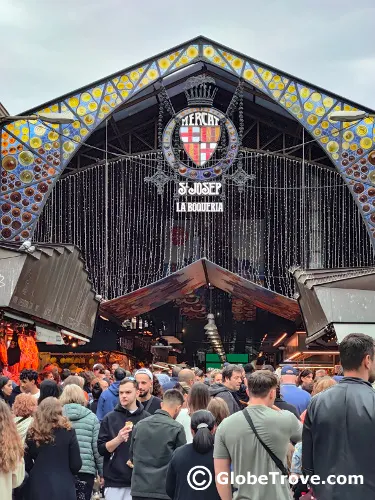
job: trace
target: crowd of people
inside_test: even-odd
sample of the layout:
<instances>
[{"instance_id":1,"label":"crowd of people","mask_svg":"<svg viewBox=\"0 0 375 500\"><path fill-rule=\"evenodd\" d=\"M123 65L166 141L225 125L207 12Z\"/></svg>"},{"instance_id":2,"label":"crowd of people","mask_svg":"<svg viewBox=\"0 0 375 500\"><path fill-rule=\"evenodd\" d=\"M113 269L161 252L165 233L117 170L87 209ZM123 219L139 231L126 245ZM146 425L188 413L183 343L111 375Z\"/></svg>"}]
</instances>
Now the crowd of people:
<instances>
[{"instance_id":1,"label":"crowd of people","mask_svg":"<svg viewBox=\"0 0 375 500\"><path fill-rule=\"evenodd\" d=\"M24 370L17 385L3 373L0 379L0 500L90 500L94 494L98 499L102 493L106 500L187 500L192 498L206 500L279 500L316 498L320 500L371 498L375 488L375 476L372 470L375 409L375 392L371 384L375 381L374 343L371 337L360 334L350 334L339 345L343 373L330 378L324 370L299 370L289 365L276 369L268 364L257 370L252 363L244 366L225 364L222 370L203 371L175 365L170 374L152 372L148 367L130 373L116 364L107 369L102 365L95 365L92 372L77 374L48 367L40 374L32 370ZM204 488L192 489L190 471L200 466L213 480ZM250 473L257 477L279 474L279 479L266 482L218 481L218 477L231 476L235 478ZM324 479L329 475L363 475L363 484L329 484ZM316 474L322 479L321 484L305 484L301 477ZM293 487L282 476L294 477Z\"/></svg>"}]
</instances>

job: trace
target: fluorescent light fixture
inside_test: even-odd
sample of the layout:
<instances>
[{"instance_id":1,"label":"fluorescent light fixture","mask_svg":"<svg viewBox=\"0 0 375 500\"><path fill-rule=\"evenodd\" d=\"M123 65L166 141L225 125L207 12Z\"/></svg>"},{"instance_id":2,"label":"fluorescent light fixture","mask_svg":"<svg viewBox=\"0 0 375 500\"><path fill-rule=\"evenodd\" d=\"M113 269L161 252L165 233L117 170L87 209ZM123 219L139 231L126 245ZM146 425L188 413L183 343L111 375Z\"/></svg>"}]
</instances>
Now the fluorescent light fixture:
<instances>
[{"instance_id":1,"label":"fluorescent light fixture","mask_svg":"<svg viewBox=\"0 0 375 500\"><path fill-rule=\"evenodd\" d=\"M295 353L287 359L287 361L291 361L291 360L295 359L301 355L301 352L297 352Z\"/></svg>"},{"instance_id":2,"label":"fluorescent light fixture","mask_svg":"<svg viewBox=\"0 0 375 500\"><path fill-rule=\"evenodd\" d=\"M328 116L331 121L345 122L349 122L358 121L363 119L369 117L369 113L362 111L336 111L332 113Z\"/></svg>"},{"instance_id":3,"label":"fluorescent light fixture","mask_svg":"<svg viewBox=\"0 0 375 500\"><path fill-rule=\"evenodd\" d=\"M23 323L33 324L36 322L32 320L31 319L20 316L17 315L6 311L5 313L4 311L4 316L9 318L14 319Z\"/></svg>"},{"instance_id":4,"label":"fluorescent light fixture","mask_svg":"<svg viewBox=\"0 0 375 500\"><path fill-rule=\"evenodd\" d=\"M275 347L281 343L287 336L287 333L285 333L282 335L274 342L273 347Z\"/></svg>"},{"instance_id":5,"label":"fluorescent light fixture","mask_svg":"<svg viewBox=\"0 0 375 500\"><path fill-rule=\"evenodd\" d=\"M338 355L340 354L339 351L303 351L302 354L306 354L321 355L326 355L324 354L333 355Z\"/></svg>"},{"instance_id":6,"label":"fluorescent light fixture","mask_svg":"<svg viewBox=\"0 0 375 500\"><path fill-rule=\"evenodd\" d=\"M81 336L78 334L62 329L61 330L61 334L69 336L76 339L81 340L85 342L90 342L91 339Z\"/></svg>"}]
</instances>

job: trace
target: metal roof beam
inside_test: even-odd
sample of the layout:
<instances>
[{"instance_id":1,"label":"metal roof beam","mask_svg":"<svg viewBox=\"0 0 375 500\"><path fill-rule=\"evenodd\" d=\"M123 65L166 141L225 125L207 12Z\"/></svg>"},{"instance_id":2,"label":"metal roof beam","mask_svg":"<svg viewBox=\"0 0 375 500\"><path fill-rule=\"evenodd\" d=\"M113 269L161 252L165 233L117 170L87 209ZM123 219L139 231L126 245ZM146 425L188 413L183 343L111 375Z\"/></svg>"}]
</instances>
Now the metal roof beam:
<instances>
[{"instance_id":1,"label":"metal roof beam","mask_svg":"<svg viewBox=\"0 0 375 500\"><path fill-rule=\"evenodd\" d=\"M265 143L266 144L261 145L261 149L263 150L278 138L284 133L280 132L278 133Z\"/></svg>"},{"instance_id":2,"label":"metal roof beam","mask_svg":"<svg viewBox=\"0 0 375 500\"><path fill-rule=\"evenodd\" d=\"M123 137L120 133L118 126L115 120L113 114L110 118L109 122L114 132L117 137L116 137L119 142L121 147L123 151L122 152L126 153L127 151L127 149L122 137Z\"/></svg>"}]
</instances>

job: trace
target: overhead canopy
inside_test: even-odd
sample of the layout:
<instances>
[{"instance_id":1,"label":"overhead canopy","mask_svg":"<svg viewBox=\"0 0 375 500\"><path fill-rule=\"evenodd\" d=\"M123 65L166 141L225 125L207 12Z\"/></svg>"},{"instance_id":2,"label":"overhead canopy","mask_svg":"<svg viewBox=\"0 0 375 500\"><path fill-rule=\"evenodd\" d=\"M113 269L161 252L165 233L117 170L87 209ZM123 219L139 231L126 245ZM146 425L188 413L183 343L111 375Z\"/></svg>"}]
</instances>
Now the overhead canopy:
<instances>
[{"instance_id":1,"label":"overhead canopy","mask_svg":"<svg viewBox=\"0 0 375 500\"><path fill-rule=\"evenodd\" d=\"M100 305L100 313L111 319L121 322L132 317L141 315L159 307L169 302L180 298L205 285L210 284L243 300L247 300L255 306L292 321L298 320L299 314L299 308L296 301L271 291L251 281L245 279L205 259L201 259L164 278L145 287L120 297L105 302Z\"/></svg>"},{"instance_id":2,"label":"overhead canopy","mask_svg":"<svg viewBox=\"0 0 375 500\"><path fill-rule=\"evenodd\" d=\"M48 329L47 325L83 335L88 338L92 337L99 302L95 298L95 292L92 288L85 266L78 249L72 245L34 244L35 250L31 253L20 250L20 244L4 243L0 245L0 307L19 315L22 321L25 316L38 325L38 320Z\"/></svg>"},{"instance_id":3,"label":"overhead canopy","mask_svg":"<svg viewBox=\"0 0 375 500\"><path fill-rule=\"evenodd\" d=\"M297 270L293 273L297 286L299 294L298 300L307 331L308 336L306 343L312 342L323 336L329 326L333 327L339 343L348 333L363 333L375 336L375 268L352 268L350 269L341 269Z\"/></svg>"}]
</instances>

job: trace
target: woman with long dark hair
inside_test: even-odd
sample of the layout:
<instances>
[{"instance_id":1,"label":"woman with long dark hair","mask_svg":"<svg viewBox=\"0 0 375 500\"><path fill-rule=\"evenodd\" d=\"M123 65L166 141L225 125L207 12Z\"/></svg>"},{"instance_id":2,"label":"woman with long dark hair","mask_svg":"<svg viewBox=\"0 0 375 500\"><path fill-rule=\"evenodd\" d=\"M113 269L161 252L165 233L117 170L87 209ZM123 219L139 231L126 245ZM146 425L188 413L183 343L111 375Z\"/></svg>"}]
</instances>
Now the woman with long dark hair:
<instances>
[{"instance_id":1,"label":"woman with long dark hair","mask_svg":"<svg viewBox=\"0 0 375 500\"><path fill-rule=\"evenodd\" d=\"M45 399L49 397L59 398L61 393L60 389L56 382L54 380L50 379L45 379L41 382L40 387L40 395L38 400L38 404L39 404Z\"/></svg>"},{"instance_id":2,"label":"woman with long dark hair","mask_svg":"<svg viewBox=\"0 0 375 500\"><path fill-rule=\"evenodd\" d=\"M75 478L82 466L81 456L76 434L69 420L63 416L61 403L57 398L48 397L41 402L29 428L26 440L26 451L25 455L26 469L29 474L29 479L25 488L26 500L76 500L76 482Z\"/></svg>"},{"instance_id":3,"label":"woman with long dark hair","mask_svg":"<svg viewBox=\"0 0 375 500\"><path fill-rule=\"evenodd\" d=\"M161 385L157 377L153 374L153 384L152 395L156 397L161 398L163 397L163 390Z\"/></svg>"},{"instance_id":4,"label":"woman with long dark hair","mask_svg":"<svg viewBox=\"0 0 375 500\"><path fill-rule=\"evenodd\" d=\"M189 412L192 414L199 410L203 410L207 409L207 407L210 401L210 397L209 390L208 386L203 383L195 383L191 388L188 399Z\"/></svg>"},{"instance_id":5,"label":"woman with long dark hair","mask_svg":"<svg viewBox=\"0 0 375 500\"><path fill-rule=\"evenodd\" d=\"M305 386L306 387L313 382L313 371L309 369L303 369L299 374L297 380L297 386L300 387L305 390Z\"/></svg>"},{"instance_id":6,"label":"woman with long dark hair","mask_svg":"<svg viewBox=\"0 0 375 500\"><path fill-rule=\"evenodd\" d=\"M214 445L214 436L216 425L214 416L208 410L199 410L191 415L191 429L193 436L193 442L177 448L169 465L166 482L166 491L169 497L173 500L191 500L194 496L194 500L221 500L217 491L214 478L215 478L213 453ZM205 476L199 476L199 482L210 480L209 473L211 474L211 484L205 490L196 490L193 492L188 481L193 481L190 472L194 466L203 471L205 467L208 471Z\"/></svg>"},{"instance_id":7,"label":"woman with long dark hair","mask_svg":"<svg viewBox=\"0 0 375 500\"><path fill-rule=\"evenodd\" d=\"M0 379L0 400L2 400L9 406L11 406L10 399L11 399L11 395L13 391L12 380L5 376L1 376Z\"/></svg>"},{"instance_id":8,"label":"woman with long dark hair","mask_svg":"<svg viewBox=\"0 0 375 500\"><path fill-rule=\"evenodd\" d=\"M90 391L92 396L92 400L89 406L90 410L96 415L98 404L99 399L103 391L99 381L99 379L94 379L94 380L91 386Z\"/></svg>"},{"instance_id":9,"label":"woman with long dark hair","mask_svg":"<svg viewBox=\"0 0 375 500\"><path fill-rule=\"evenodd\" d=\"M208 386L202 383L196 383L187 390L187 398L184 393L185 389L184 388L185 384L182 382L178 385L181 387L185 401L184 406L175 420L184 426L187 444L193 442L193 436L191 432L191 416L195 411L207 409L210 399Z\"/></svg>"}]
</instances>

